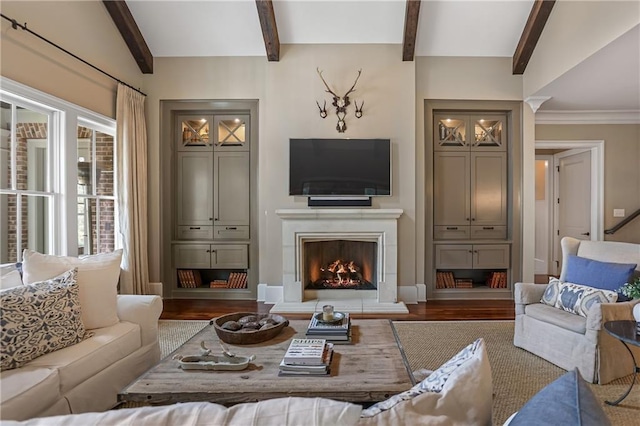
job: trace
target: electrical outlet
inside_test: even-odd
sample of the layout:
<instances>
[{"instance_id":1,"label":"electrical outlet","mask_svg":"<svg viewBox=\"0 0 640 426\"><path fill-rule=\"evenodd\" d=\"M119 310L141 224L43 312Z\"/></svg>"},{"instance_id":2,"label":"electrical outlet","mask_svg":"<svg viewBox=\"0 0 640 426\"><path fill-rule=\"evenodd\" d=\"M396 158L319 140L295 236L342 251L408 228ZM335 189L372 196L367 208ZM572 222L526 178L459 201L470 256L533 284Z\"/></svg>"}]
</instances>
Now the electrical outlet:
<instances>
[{"instance_id":1,"label":"electrical outlet","mask_svg":"<svg viewBox=\"0 0 640 426\"><path fill-rule=\"evenodd\" d=\"M625 217L625 209L614 209L613 212L613 217Z\"/></svg>"}]
</instances>

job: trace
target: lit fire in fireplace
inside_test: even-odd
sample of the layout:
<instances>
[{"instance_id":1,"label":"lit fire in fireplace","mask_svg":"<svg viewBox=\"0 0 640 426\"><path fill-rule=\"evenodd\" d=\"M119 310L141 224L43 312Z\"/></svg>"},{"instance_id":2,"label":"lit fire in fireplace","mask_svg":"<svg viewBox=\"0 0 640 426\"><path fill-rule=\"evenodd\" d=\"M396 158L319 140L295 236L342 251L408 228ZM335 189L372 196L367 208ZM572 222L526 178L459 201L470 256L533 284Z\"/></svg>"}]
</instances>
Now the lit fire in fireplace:
<instances>
[{"instance_id":1,"label":"lit fire in fireplace","mask_svg":"<svg viewBox=\"0 0 640 426\"><path fill-rule=\"evenodd\" d=\"M352 261L348 262L338 259L326 266L320 268L321 274L320 283L315 284L321 284L327 287L341 287L353 285L358 285L366 283L366 282L363 278L360 268Z\"/></svg>"}]
</instances>

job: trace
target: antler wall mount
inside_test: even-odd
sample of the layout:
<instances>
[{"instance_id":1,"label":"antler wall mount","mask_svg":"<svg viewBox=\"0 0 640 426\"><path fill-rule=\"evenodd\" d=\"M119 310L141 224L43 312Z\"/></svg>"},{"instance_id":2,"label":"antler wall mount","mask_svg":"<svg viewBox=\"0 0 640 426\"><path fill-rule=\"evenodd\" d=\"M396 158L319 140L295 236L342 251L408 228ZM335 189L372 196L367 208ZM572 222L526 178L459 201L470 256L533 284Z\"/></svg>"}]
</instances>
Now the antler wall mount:
<instances>
[{"instance_id":1,"label":"antler wall mount","mask_svg":"<svg viewBox=\"0 0 640 426\"><path fill-rule=\"evenodd\" d=\"M332 95L332 104L336 109L336 113L338 120L336 127L336 130L340 133L344 133L347 128L345 120L347 112L347 108L351 103L349 95L355 91L355 87L359 79L362 69L358 70L358 74L351 88L342 96L337 95L330 87L322 76L322 71L317 67L317 72L326 88L326 92ZM356 118L361 118L363 115L363 110L364 100L359 107L357 103L354 99L355 112L354 114ZM316 103L319 109L319 113L321 118L325 119L328 115L326 108L326 99L323 104L322 108L317 100Z\"/></svg>"}]
</instances>

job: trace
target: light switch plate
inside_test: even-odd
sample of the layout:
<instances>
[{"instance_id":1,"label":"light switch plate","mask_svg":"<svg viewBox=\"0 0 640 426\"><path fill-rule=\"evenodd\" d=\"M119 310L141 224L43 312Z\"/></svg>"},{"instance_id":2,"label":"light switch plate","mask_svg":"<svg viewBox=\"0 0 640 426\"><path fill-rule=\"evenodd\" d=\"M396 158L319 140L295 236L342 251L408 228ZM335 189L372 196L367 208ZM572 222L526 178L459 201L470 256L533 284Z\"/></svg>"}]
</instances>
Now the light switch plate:
<instances>
[{"instance_id":1,"label":"light switch plate","mask_svg":"<svg viewBox=\"0 0 640 426\"><path fill-rule=\"evenodd\" d=\"M614 209L613 212L613 217L625 217L625 209Z\"/></svg>"}]
</instances>

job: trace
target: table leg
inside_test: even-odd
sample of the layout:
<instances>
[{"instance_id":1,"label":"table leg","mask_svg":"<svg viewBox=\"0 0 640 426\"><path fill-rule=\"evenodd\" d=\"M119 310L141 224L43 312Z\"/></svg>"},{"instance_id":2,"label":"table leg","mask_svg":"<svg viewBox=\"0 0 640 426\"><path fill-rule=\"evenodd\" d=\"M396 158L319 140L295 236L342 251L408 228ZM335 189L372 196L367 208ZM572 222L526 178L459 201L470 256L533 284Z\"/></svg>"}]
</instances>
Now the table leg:
<instances>
[{"instance_id":1,"label":"table leg","mask_svg":"<svg viewBox=\"0 0 640 426\"><path fill-rule=\"evenodd\" d=\"M616 406L623 400L626 398L631 391L635 383L636 377L638 372L640 372L640 368L637 364L634 357L632 352L628 345L623 341L621 341L629 352L632 358L634 365L634 370L633 375L632 382L629 388L621 397L614 401L605 401L605 403L609 405Z\"/></svg>"}]
</instances>

